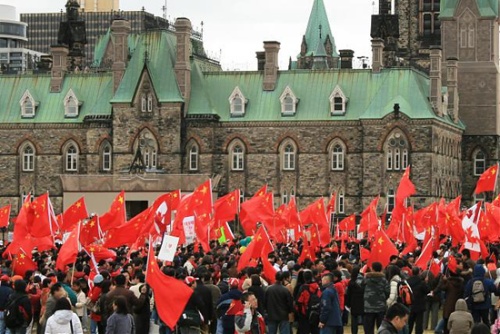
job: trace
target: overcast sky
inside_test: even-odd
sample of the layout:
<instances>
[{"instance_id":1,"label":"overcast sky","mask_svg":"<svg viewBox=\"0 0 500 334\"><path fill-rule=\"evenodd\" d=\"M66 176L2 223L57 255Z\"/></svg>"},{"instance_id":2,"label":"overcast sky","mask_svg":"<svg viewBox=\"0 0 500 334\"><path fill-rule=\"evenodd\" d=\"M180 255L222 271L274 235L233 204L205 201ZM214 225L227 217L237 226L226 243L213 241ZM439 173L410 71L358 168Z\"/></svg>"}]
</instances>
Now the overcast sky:
<instances>
[{"instance_id":1,"label":"overcast sky","mask_svg":"<svg viewBox=\"0 0 500 334\"><path fill-rule=\"evenodd\" d=\"M281 42L281 49L279 55L281 69L287 69L289 58L295 59L300 50L301 41L306 29L309 15L312 8L313 0L167 0L167 18L186 17L190 19L194 28L201 29L201 22L203 21L204 42L207 53L220 59L224 69L256 70L257 64L254 52L263 50L263 41L274 40ZM371 59L370 34L370 21L374 10L378 11L378 0L324 0L337 49L351 49L355 51L355 57L366 56ZM17 6L17 13L40 12L58 12L65 7L66 0L0 0L0 4ZM159 16L163 15L162 8L165 4L165 0L149 0L143 2L145 10ZM125 10L138 10L142 9L141 1L133 0L120 0L120 9ZM359 62L355 59L355 68Z\"/></svg>"}]
</instances>

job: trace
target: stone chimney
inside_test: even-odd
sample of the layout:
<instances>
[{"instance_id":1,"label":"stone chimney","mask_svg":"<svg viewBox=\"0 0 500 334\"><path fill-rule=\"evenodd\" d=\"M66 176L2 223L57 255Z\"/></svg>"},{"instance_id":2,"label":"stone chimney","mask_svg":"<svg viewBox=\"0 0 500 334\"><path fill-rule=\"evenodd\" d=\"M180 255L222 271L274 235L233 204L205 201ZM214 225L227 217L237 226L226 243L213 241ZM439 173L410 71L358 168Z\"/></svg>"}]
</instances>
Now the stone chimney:
<instances>
[{"instance_id":1,"label":"stone chimney","mask_svg":"<svg viewBox=\"0 0 500 334\"><path fill-rule=\"evenodd\" d=\"M341 69L352 69L352 61L354 56L354 52L353 50L345 49L343 50L339 50L340 57L341 61Z\"/></svg>"},{"instance_id":2,"label":"stone chimney","mask_svg":"<svg viewBox=\"0 0 500 334\"><path fill-rule=\"evenodd\" d=\"M263 51L258 51L256 52L257 64L258 65L257 67L258 71L263 71L265 66L265 52Z\"/></svg>"},{"instance_id":3,"label":"stone chimney","mask_svg":"<svg viewBox=\"0 0 500 334\"><path fill-rule=\"evenodd\" d=\"M430 70L429 74L430 82L430 90L429 95L431 104L435 114L439 116L443 116L442 103L442 85L441 68L442 52L440 46L430 46Z\"/></svg>"},{"instance_id":4,"label":"stone chimney","mask_svg":"<svg viewBox=\"0 0 500 334\"><path fill-rule=\"evenodd\" d=\"M186 18L177 18L175 23L177 47L175 68L174 66L177 82L180 90L185 102L185 112L187 112L190 98L191 88L191 68L190 64L191 48L191 42L192 26L190 20Z\"/></svg>"},{"instance_id":5,"label":"stone chimney","mask_svg":"<svg viewBox=\"0 0 500 334\"><path fill-rule=\"evenodd\" d=\"M273 91L275 88L277 80L279 67L278 60L278 53L280 49L280 43L276 41L264 41L265 59L264 71L263 90L268 91Z\"/></svg>"},{"instance_id":6,"label":"stone chimney","mask_svg":"<svg viewBox=\"0 0 500 334\"><path fill-rule=\"evenodd\" d=\"M65 74L68 70L67 59L69 52L69 48L65 45L55 45L51 47L52 63L51 73L50 92L56 93L61 91L64 78Z\"/></svg>"},{"instance_id":7,"label":"stone chimney","mask_svg":"<svg viewBox=\"0 0 500 334\"><path fill-rule=\"evenodd\" d=\"M113 47L113 62L112 66L114 91L115 93L121 81L125 71L126 65L128 58L128 36L131 30L130 22L121 17L118 17L113 20L111 27L111 31Z\"/></svg>"},{"instance_id":8,"label":"stone chimney","mask_svg":"<svg viewBox=\"0 0 500 334\"><path fill-rule=\"evenodd\" d=\"M383 39L379 38L375 38L371 40L372 48L372 72L375 73L380 73L380 72L384 65L383 62L383 55L384 43Z\"/></svg>"},{"instance_id":9,"label":"stone chimney","mask_svg":"<svg viewBox=\"0 0 500 334\"><path fill-rule=\"evenodd\" d=\"M457 86L458 82L458 58L452 57L447 59L447 73L446 80L447 78L448 98L448 114L452 116L454 122L458 124L459 118L458 114L459 110L459 99Z\"/></svg>"}]
</instances>

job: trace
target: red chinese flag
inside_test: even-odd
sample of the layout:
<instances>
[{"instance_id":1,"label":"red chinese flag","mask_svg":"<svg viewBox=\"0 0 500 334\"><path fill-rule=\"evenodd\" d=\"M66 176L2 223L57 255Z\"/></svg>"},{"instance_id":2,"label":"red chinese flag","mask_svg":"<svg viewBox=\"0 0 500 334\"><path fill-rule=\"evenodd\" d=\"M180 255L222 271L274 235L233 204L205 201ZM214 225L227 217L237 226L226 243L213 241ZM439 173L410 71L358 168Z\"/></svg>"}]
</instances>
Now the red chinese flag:
<instances>
[{"instance_id":1,"label":"red chinese flag","mask_svg":"<svg viewBox=\"0 0 500 334\"><path fill-rule=\"evenodd\" d=\"M309 224L313 224L318 228L319 238L320 245L324 247L330 243L331 236L330 225L327 217L323 198L320 198L308 206L300 212L300 219L304 225Z\"/></svg>"},{"instance_id":2,"label":"red chinese flag","mask_svg":"<svg viewBox=\"0 0 500 334\"><path fill-rule=\"evenodd\" d=\"M355 220L355 216L354 214L352 215L347 217L340 221L339 226L339 230L346 231L348 231L355 230L356 224Z\"/></svg>"},{"instance_id":3,"label":"red chinese flag","mask_svg":"<svg viewBox=\"0 0 500 334\"><path fill-rule=\"evenodd\" d=\"M261 226L240 258L237 269L240 271L249 265L250 261L253 259L257 259L263 256L266 256L275 249L274 248L269 239L269 237L264 227Z\"/></svg>"},{"instance_id":4,"label":"red chinese flag","mask_svg":"<svg viewBox=\"0 0 500 334\"><path fill-rule=\"evenodd\" d=\"M120 226L126 222L125 197L125 192L122 190L116 197L113 201L110 207L109 211L102 215L99 219L99 223L101 228L103 232L108 230L114 227Z\"/></svg>"},{"instance_id":5,"label":"red chinese flag","mask_svg":"<svg viewBox=\"0 0 500 334\"><path fill-rule=\"evenodd\" d=\"M316 258L314 251L312 250L311 249L307 240L303 240L303 245L301 253L297 261L300 265L301 264L307 259L311 259L309 260L314 261Z\"/></svg>"},{"instance_id":6,"label":"red chinese flag","mask_svg":"<svg viewBox=\"0 0 500 334\"><path fill-rule=\"evenodd\" d=\"M420 255L417 260L416 260L414 265L418 267L423 270L427 270L429 267L429 261L431 261L433 252L433 238L430 238L424 246Z\"/></svg>"},{"instance_id":7,"label":"red chinese flag","mask_svg":"<svg viewBox=\"0 0 500 334\"><path fill-rule=\"evenodd\" d=\"M7 227L9 223L11 208L11 204L7 205L7 206L0 208L0 227Z\"/></svg>"},{"instance_id":8,"label":"red chinese flag","mask_svg":"<svg viewBox=\"0 0 500 334\"><path fill-rule=\"evenodd\" d=\"M86 247L85 248L86 251L93 256L96 261L98 262L103 259L105 260L110 259L116 259L116 254L114 251L102 246L97 244L93 244Z\"/></svg>"},{"instance_id":9,"label":"red chinese flag","mask_svg":"<svg viewBox=\"0 0 500 334\"><path fill-rule=\"evenodd\" d=\"M366 232L370 235L373 235L378 228L378 218L376 210L377 210L377 206L379 198L379 196L377 196L361 214L361 219L360 223L358 227L358 233Z\"/></svg>"},{"instance_id":10,"label":"red chinese flag","mask_svg":"<svg viewBox=\"0 0 500 334\"><path fill-rule=\"evenodd\" d=\"M368 261L369 267L374 262L380 262L384 267L388 265L390 261L390 257L393 255L398 255L398 251L392 242L388 237L383 230L378 230L375 234L375 238L372 244L371 255Z\"/></svg>"},{"instance_id":11,"label":"red chinese flag","mask_svg":"<svg viewBox=\"0 0 500 334\"><path fill-rule=\"evenodd\" d=\"M484 192L490 191L494 191L495 190L496 182L498 171L498 164L495 165L489 168L484 172L482 174L478 179L474 193L477 194Z\"/></svg>"},{"instance_id":12,"label":"red chinese flag","mask_svg":"<svg viewBox=\"0 0 500 334\"><path fill-rule=\"evenodd\" d=\"M239 212L240 191L241 190L237 189L220 198L215 201L214 206L214 220L216 224L216 227L221 227L218 225L224 222L231 221L235 219L235 215Z\"/></svg>"},{"instance_id":13,"label":"red chinese flag","mask_svg":"<svg viewBox=\"0 0 500 334\"><path fill-rule=\"evenodd\" d=\"M26 271L30 270L34 271L37 267L34 261L27 255L23 253L19 253L15 258L12 264L14 273L15 275L19 275L23 277L24 277L26 273Z\"/></svg>"},{"instance_id":14,"label":"red chinese flag","mask_svg":"<svg viewBox=\"0 0 500 334\"><path fill-rule=\"evenodd\" d=\"M49 201L48 192L36 198L31 204L32 214L32 220L27 224L30 228L30 234L35 237L41 237L48 236L52 234L50 223Z\"/></svg>"},{"instance_id":15,"label":"red chinese flag","mask_svg":"<svg viewBox=\"0 0 500 334\"><path fill-rule=\"evenodd\" d=\"M68 238L63 244L59 251L56 263L56 269L63 271L65 271L67 265L74 263L78 254L80 245L78 239L79 230L80 226L78 225L73 229Z\"/></svg>"},{"instance_id":16,"label":"red chinese flag","mask_svg":"<svg viewBox=\"0 0 500 334\"><path fill-rule=\"evenodd\" d=\"M371 251L363 247L360 247L360 260L363 262L369 260L369 259L371 255Z\"/></svg>"},{"instance_id":17,"label":"red chinese flag","mask_svg":"<svg viewBox=\"0 0 500 334\"><path fill-rule=\"evenodd\" d=\"M242 203L239 217L240 219L240 223L242 226L246 235L248 236L253 235L257 227L256 224L259 222L264 223L268 222L272 222L275 216L273 200L273 193L266 193L261 195L261 193L259 190L259 194L254 195L252 198Z\"/></svg>"},{"instance_id":18,"label":"red chinese flag","mask_svg":"<svg viewBox=\"0 0 500 334\"><path fill-rule=\"evenodd\" d=\"M269 283L274 284L276 280L275 278L276 274L276 270L270 262L268 258L268 254L265 254L265 252L263 252L261 258L262 263L263 267L263 274L266 279Z\"/></svg>"},{"instance_id":19,"label":"red chinese flag","mask_svg":"<svg viewBox=\"0 0 500 334\"><path fill-rule=\"evenodd\" d=\"M405 171L401 179L396 192L396 202L402 203L406 198L416 193L415 187L414 185L409 178L410 174L410 166L408 166Z\"/></svg>"},{"instance_id":20,"label":"red chinese flag","mask_svg":"<svg viewBox=\"0 0 500 334\"><path fill-rule=\"evenodd\" d=\"M331 194L331 196L326 208L327 210L327 216L330 217L332 213L336 212L335 211L336 197L335 193L333 194Z\"/></svg>"},{"instance_id":21,"label":"red chinese flag","mask_svg":"<svg viewBox=\"0 0 500 334\"><path fill-rule=\"evenodd\" d=\"M441 271L441 262L439 262L431 261L430 268L429 266L429 271L435 276L433 277L438 277Z\"/></svg>"},{"instance_id":22,"label":"red chinese flag","mask_svg":"<svg viewBox=\"0 0 500 334\"><path fill-rule=\"evenodd\" d=\"M66 209L62 215L62 220L60 223L60 230L63 232L72 231L73 227L77 225L79 221L89 217L86 206L85 201L83 196L74 203Z\"/></svg>"},{"instance_id":23,"label":"red chinese flag","mask_svg":"<svg viewBox=\"0 0 500 334\"><path fill-rule=\"evenodd\" d=\"M209 242L208 227L213 215L213 206L212 191L211 178L204 182L204 183L194 190L191 199L192 207L195 218L195 231L198 242L200 242L205 252L209 252L210 250Z\"/></svg>"},{"instance_id":24,"label":"red chinese flag","mask_svg":"<svg viewBox=\"0 0 500 334\"><path fill-rule=\"evenodd\" d=\"M79 240L82 245L88 245L93 243L96 241L101 239L100 231L99 226L99 216L93 216L92 218L76 226L80 228L79 236Z\"/></svg>"},{"instance_id":25,"label":"red chinese flag","mask_svg":"<svg viewBox=\"0 0 500 334\"><path fill-rule=\"evenodd\" d=\"M456 274L457 272L457 262L455 257L451 255L450 255L448 259L448 267L449 271Z\"/></svg>"},{"instance_id":26,"label":"red chinese flag","mask_svg":"<svg viewBox=\"0 0 500 334\"><path fill-rule=\"evenodd\" d=\"M181 281L162 273L158 265L154 255L154 250L151 242L149 248L146 281L151 287L154 293L157 310L161 320L170 328L173 330L177 323L181 315L193 292L193 290Z\"/></svg>"},{"instance_id":27,"label":"red chinese flag","mask_svg":"<svg viewBox=\"0 0 500 334\"><path fill-rule=\"evenodd\" d=\"M106 247L111 248L122 246L130 246L136 242L138 238L142 235L141 233L142 227L148 225L150 228L151 224L146 223L150 213L150 208L146 209L131 219L123 225L111 229L107 232L105 241L103 245Z\"/></svg>"}]
</instances>

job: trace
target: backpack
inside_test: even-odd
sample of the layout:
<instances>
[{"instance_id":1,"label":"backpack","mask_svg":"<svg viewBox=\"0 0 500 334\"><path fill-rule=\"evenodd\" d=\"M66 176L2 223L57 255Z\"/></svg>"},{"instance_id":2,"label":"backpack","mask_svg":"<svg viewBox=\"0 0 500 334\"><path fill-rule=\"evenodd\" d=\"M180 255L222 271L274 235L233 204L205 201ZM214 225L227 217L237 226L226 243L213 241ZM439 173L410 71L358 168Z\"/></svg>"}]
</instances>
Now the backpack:
<instances>
[{"instance_id":1,"label":"backpack","mask_svg":"<svg viewBox=\"0 0 500 334\"><path fill-rule=\"evenodd\" d=\"M402 279L398 284L397 290L398 296L398 302L401 303L406 306L411 306L413 302L413 293L410 286L408 285L407 281Z\"/></svg>"},{"instance_id":2,"label":"backpack","mask_svg":"<svg viewBox=\"0 0 500 334\"><path fill-rule=\"evenodd\" d=\"M473 281L472 286L472 295L471 293L473 303L481 303L485 302L486 298L485 297L485 290L483 282L481 279L476 279L478 280Z\"/></svg>"},{"instance_id":3,"label":"backpack","mask_svg":"<svg viewBox=\"0 0 500 334\"><path fill-rule=\"evenodd\" d=\"M21 299L27 296L21 296L14 299L8 301L4 311L4 320L7 328L11 329L12 328L17 328L22 326L26 322L25 316L25 312L20 303Z\"/></svg>"},{"instance_id":4,"label":"backpack","mask_svg":"<svg viewBox=\"0 0 500 334\"><path fill-rule=\"evenodd\" d=\"M320 308L320 302L321 300L319 295L318 294L319 290L319 286L314 292L311 292L308 288L307 290L309 293L309 298L308 303L306 309L306 316L309 321L309 324L313 326L317 326L319 324Z\"/></svg>"}]
</instances>

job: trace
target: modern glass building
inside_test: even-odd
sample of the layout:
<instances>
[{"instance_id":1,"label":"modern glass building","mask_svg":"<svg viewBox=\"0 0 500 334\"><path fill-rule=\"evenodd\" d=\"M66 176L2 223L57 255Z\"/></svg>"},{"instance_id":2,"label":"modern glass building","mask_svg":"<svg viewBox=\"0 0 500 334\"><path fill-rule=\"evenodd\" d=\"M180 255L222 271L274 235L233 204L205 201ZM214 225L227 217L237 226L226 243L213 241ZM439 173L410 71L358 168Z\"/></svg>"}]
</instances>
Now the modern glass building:
<instances>
[{"instance_id":1,"label":"modern glass building","mask_svg":"<svg viewBox=\"0 0 500 334\"><path fill-rule=\"evenodd\" d=\"M34 63L43 53L33 51L26 48L27 36L27 23L17 21L16 8L8 5L0 5L0 71L5 72L19 72L31 68Z\"/></svg>"},{"instance_id":2,"label":"modern glass building","mask_svg":"<svg viewBox=\"0 0 500 334\"><path fill-rule=\"evenodd\" d=\"M57 44L57 40L60 22L65 18L65 13L21 13L20 20L28 26L27 33L27 42L26 46L31 49L44 53L49 53L50 46ZM88 65L91 65L93 61L93 54L97 40L101 36L106 34L116 13L112 11L104 12L90 12L82 11L79 16L85 21L87 40L88 44L85 47L85 55ZM145 11L125 11L120 14L131 23L131 33L141 33L150 30L167 29L169 25L167 20Z\"/></svg>"}]
</instances>

